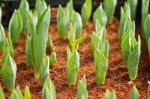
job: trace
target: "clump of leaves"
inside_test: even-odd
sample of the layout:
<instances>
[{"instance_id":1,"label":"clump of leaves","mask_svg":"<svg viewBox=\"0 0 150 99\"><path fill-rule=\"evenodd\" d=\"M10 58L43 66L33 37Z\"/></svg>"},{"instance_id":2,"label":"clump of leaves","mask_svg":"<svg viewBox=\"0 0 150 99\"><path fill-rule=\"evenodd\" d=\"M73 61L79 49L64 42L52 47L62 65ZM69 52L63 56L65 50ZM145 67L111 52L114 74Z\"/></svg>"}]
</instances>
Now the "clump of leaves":
<instances>
[{"instance_id":1,"label":"clump of leaves","mask_svg":"<svg viewBox=\"0 0 150 99\"><path fill-rule=\"evenodd\" d=\"M91 39L91 50L94 56L94 53L97 48L98 50L100 46L101 48L101 42L104 42L105 41L106 33L106 28L105 27L101 25L99 21L96 21L95 28L95 32L93 32Z\"/></svg>"},{"instance_id":2,"label":"clump of leaves","mask_svg":"<svg viewBox=\"0 0 150 99\"><path fill-rule=\"evenodd\" d=\"M45 55L46 49L48 33L48 30L50 22L50 7L47 7L43 12L39 18L37 22L35 21L34 16L30 13L28 11L28 24L27 28L28 36L26 43L26 51L27 63L28 65L32 65L34 70L34 74L37 79L39 76L39 71L40 65L42 61L42 59L46 54Z\"/></svg>"},{"instance_id":3,"label":"clump of leaves","mask_svg":"<svg viewBox=\"0 0 150 99\"><path fill-rule=\"evenodd\" d=\"M77 12L75 12L74 8L73 10L73 5L72 0L70 0L66 7L64 8L63 9L61 5L59 5L59 7L57 15L57 30L60 38L65 39L66 39L68 34L70 30L70 25L76 25L75 32L77 36L76 36L77 38L81 36L80 35L82 30L83 25L82 24L82 19L79 13Z\"/></svg>"},{"instance_id":4,"label":"clump of leaves","mask_svg":"<svg viewBox=\"0 0 150 99\"><path fill-rule=\"evenodd\" d=\"M104 9L107 15L108 23L111 23L113 19L116 7L117 3L117 0L104 0Z\"/></svg>"},{"instance_id":5,"label":"clump of leaves","mask_svg":"<svg viewBox=\"0 0 150 99\"><path fill-rule=\"evenodd\" d=\"M9 34L11 38L13 43L16 43L21 32L22 32L23 26L23 22L22 17L20 13L20 10L15 10L10 20L9 27Z\"/></svg>"},{"instance_id":6,"label":"clump of leaves","mask_svg":"<svg viewBox=\"0 0 150 99\"><path fill-rule=\"evenodd\" d=\"M137 86L133 86L130 93L130 99L139 99L139 93L137 88L135 87Z\"/></svg>"},{"instance_id":7,"label":"clump of leaves","mask_svg":"<svg viewBox=\"0 0 150 99\"><path fill-rule=\"evenodd\" d=\"M138 1L139 0L127 0L128 3L130 7L131 17L133 20L134 20L136 16L136 12Z\"/></svg>"},{"instance_id":8,"label":"clump of leaves","mask_svg":"<svg viewBox=\"0 0 150 99\"><path fill-rule=\"evenodd\" d=\"M69 43L69 47L71 50L72 51L78 48L78 45L82 43L87 37L87 34L86 33L81 36L79 36L81 37L77 39L77 35L75 31L76 31L76 25L75 24L70 26L70 30L68 36Z\"/></svg>"},{"instance_id":9,"label":"clump of leaves","mask_svg":"<svg viewBox=\"0 0 150 99\"><path fill-rule=\"evenodd\" d=\"M56 94L55 87L53 83L49 77L47 77L47 78L42 89L42 99L56 99Z\"/></svg>"},{"instance_id":10,"label":"clump of leaves","mask_svg":"<svg viewBox=\"0 0 150 99\"><path fill-rule=\"evenodd\" d=\"M81 10L81 14L82 18L83 26L87 25L88 22L90 18L92 10L92 0L85 0L84 4L83 5Z\"/></svg>"},{"instance_id":11,"label":"clump of leaves","mask_svg":"<svg viewBox=\"0 0 150 99\"><path fill-rule=\"evenodd\" d=\"M95 50L94 55L94 61L95 71L96 77L96 81L98 85L100 84L104 84L105 80L108 67L108 56L109 44L107 40L106 42L101 44L101 48Z\"/></svg>"},{"instance_id":12,"label":"clump of leaves","mask_svg":"<svg viewBox=\"0 0 150 99\"><path fill-rule=\"evenodd\" d=\"M117 98L116 94L114 90L112 91L111 91L107 89L104 95L104 99L117 99Z\"/></svg>"},{"instance_id":13,"label":"clump of leaves","mask_svg":"<svg viewBox=\"0 0 150 99\"><path fill-rule=\"evenodd\" d=\"M15 87L15 82L17 69L16 64L14 60L11 56L8 48L7 48L4 53L3 58L2 56L2 61L1 74L2 80L7 89L7 90L12 91Z\"/></svg>"},{"instance_id":14,"label":"clump of leaves","mask_svg":"<svg viewBox=\"0 0 150 99\"><path fill-rule=\"evenodd\" d=\"M99 21L102 26L106 26L107 22L107 15L102 6L102 5L101 3L94 13L93 18L95 25L97 20L98 21Z\"/></svg>"},{"instance_id":15,"label":"clump of leaves","mask_svg":"<svg viewBox=\"0 0 150 99\"><path fill-rule=\"evenodd\" d=\"M144 34L144 23L145 19L147 16L149 12L149 0L142 0L142 4L141 15L141 19L142 17L141 22L142 26L141 24L142 28L142 37L145 38L146 36Z\"/></svg>"},{"instance_id":16,"label":"clump of leaves","mask_svg":"<svg viewBox=\"0 0 150 99\"><path fill-rule=\"evenodd\" d=\"M77 51L77 50L70 51L72 50L68 48L67 49L67 61L66 66L67 78L69 85L74 85L76 82L77 77L80 64L80 57L78 52Z\"/></svg>"},{"instance_id":17,"label":"clump of leaves","mask_svg":"<svg viewBox=\"0 0 150 99\"><path fill-rule=\"evenodd\" d=\"M26 31L27 25L27 13L29 10L29 5L27 0L21 0L20 7L19 6L20 13L22 17L23 23L23 31Z\"/></svg>"},{"instance_id":18,"label":"clump of leaves","mask_svg":"<svg viewBox=\"0 0 150 99\"><path fill-rule=\"evenodd\" d=\"M91 47L92 53L94 57L95 75L96 73L96 81L98 85L100 84L104 84L107 71L108 67L108 60L109 48L109 44L105 37L106 35L106 31L105 27L101 25L99 21L96 21L95 30L97 31L93 32L91 40Z\"/></svg>"},{"instance_id":19,"label":"clump of leaves","mask_svg":"<svg viewBox=\"0 0 150 99\"><path fill-rule=\"evenodd\" d=\"M128 31L128 24L131 19L130 7L128 3L125 3L124 7L121 7L121 16L119 30L119 38L121 43L122 39L121 41L122 38L123 33L124 33Z\"/></svg>"},{"instance_id":20,"label":"clump of leaves","mask_svg":"<svg viewBox=\"0 0 150 99\"><path fill-rule=\"evenodd\" d=\"M79 79L79 82L77 86L77 99L88 99L88 94L87 87L85 74L80 81Z\"/></svg>"},{"instance_id":21,"label":"clump of leaves","mask_svg":"<svg viewBox=\"0 0 150 99\"><path fill-rule=\"evenodd\" d=\"M135 37L135 33L134 33L131 31L130 31L126 33L125 32L122 38L121 46L123 57L123 59L124 63L128 70L129 74L130 81L131 80L135 80L137 75L138 67L140 56L141 50L140 52L141 48L141 43L140 36L138 36L138 42Z\"/></svg>"}]
</instances>

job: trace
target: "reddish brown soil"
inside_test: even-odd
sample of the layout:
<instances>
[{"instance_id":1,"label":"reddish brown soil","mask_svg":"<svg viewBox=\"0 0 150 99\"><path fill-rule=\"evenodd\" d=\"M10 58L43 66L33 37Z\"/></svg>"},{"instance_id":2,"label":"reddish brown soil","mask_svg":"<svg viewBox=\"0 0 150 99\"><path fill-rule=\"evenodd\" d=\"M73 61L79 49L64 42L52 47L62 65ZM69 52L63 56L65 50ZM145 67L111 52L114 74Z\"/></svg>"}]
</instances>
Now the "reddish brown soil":
<instances>
[{"instance_id":1,"label":"reddish brown soil","mask_svg":"<svg viewBox=\"0 0 150 99\"><path fill-rule=\"evenodd\" d=\"M104 85L98 86L96 84L94 68L93 62L93 58L91 54L90 47L90 43L92 31L94 30L94 26L92 22L88 22L90 23L84 28L83 32L87 32L88 33L88 37L84 43L80 45L79 49L80 57L80 68L78 76L78 81L84 75L86 75L87 81L87 87L89 95L89 99L102 99L103 96L106 89L113 89L116 91L118 99L129 99L130 90L133 85L136 85L139 90L140 94L140 99L146 99L147 97L147 88L148 86L147 81L149 80L150 74L150 67L148 64L148 58L147 47L146 47L144 42L142 40L142 46L141 50L142 50L140 62L139 67L138 76L136 80L130 85L128 83L129 81L127 69L124 66L122 58L121 51L118 38L118 32L119 22L115 18L113 22L113 23L107 27L107 38L109 41L110 46L109 63L109 68L107 74L106 81ZM56 52L58 61L56 65L56 68L52 69L50 69L50 76L55 86L57 94L57 99L75 99L76 95L76 87L78 86L68 86L67 81L65 68L66 60L66 48L68 44L68 41L66 41L59 39L57 32L56 26L55 22L50 25L49 33L52 37L52 38L54 45L54 51ZM15 57L14 57L17 64L17 72L16 85L19 85L23 92L26 85L29 86L32 95L32 99L41 99L42 95L42 88L40 85L39 80L34 78L32 68L26 66L25 57L25 44L26 36L24 33L19 39L18 43L14 45L14 53ZM1 77L0 79L0 85L2 85L8 99L9 95L10 97L10 92L7 91L2 83ZM139 27L136 32L139 33Z\"/></svg>"}]
</instances>

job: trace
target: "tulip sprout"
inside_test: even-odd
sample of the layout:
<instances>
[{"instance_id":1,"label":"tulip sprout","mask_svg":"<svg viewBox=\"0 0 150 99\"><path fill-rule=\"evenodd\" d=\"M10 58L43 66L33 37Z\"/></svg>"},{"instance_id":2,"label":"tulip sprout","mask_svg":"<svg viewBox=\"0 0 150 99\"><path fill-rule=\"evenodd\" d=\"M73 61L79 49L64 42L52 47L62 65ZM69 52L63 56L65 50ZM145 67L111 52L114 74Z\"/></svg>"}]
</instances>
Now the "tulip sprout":
<instances>
[{"instance_id":1,"label":"tulip sprout","mask_svg":"<svg viewBox=\"0 0 150 99\"><path fill-rule=\"evenodd\" d=\"M90 18L92 10L92 0L85 0L84 4L83 5L81 10L81 14L82 18L83 26L87 25L88 22Z\"/></svg>"},{"instance_id":2,"label":"tulip sprout","mask_svg":"<svg viewBox=\"0 0 150 99\"><path fill-rule=\"evenodd\" d=\"M80 81L79 79L79 82L77 86L77 99L88 99L88 94L86 81L85 74Z\"/></svg>"}]
</instances>

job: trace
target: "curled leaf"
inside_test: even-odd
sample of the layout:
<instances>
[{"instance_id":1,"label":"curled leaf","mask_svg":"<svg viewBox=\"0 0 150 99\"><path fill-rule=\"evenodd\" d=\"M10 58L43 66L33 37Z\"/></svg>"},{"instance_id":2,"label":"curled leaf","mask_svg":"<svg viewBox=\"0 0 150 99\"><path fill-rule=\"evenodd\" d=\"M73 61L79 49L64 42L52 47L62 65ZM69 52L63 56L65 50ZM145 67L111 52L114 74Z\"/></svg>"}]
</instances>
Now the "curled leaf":
<instances>
[{"instance_id":1,"label":"curled leaf","mask_svg":"<svg viewBox=\"0 0 150 99\"><path fill-rule=\"evenodd\" d=\"M116 94L114 90L112 91L111 91L107 89L104 95L104 99L117 99L117 98Z\"/></svg>"},{"instance_id":2,"label":"curled leaf","mask_svg":"<svg viewBox=\"0 0 150 99\"><path fill-rule=\"evenodd\" d=\"M104 0L104 9L107 15L108 21L108 23L111 23L114 15L117 3L117 0Z\"/></svg>"},{"instance_id":3,"label":"curled leaf","mask_svg":"<svg viewBox=\"0 0 150 99\"><path fill-rule=\"evenodd\" d=\"M83 25L84 26L87 24L90 18L92 9L92 0L85 0L85 1L82 7L81 12L82 19Z\"/></svg>"},{"instance_id":4,"label":"curled leaf","mask_svg":"<svg viewBox=\"0 0 150 99\"><path fill-rule=\"evenodd\" d=\"M130 99L139 99L139 93L137 88L135 87L137 86L133 86L130 93Z\"/></svg>"},{"instance_id":5,"label":"curled leaf","mask_svg":"<svg viewBox=\"0 0 150 99\"><path fill-rule=\"evenodd\" d=\"M143 26L144 24L144 36L146 37L144 37L147 42L148 42L148 40L150 36L150 32L149 28L150 22L150 15L148 15L146 16Z\"/></svg>"},{"instance_id":6,"label":"curled leaf","mask_svg":"<svg viewBox=\"0 0 150 99\"><path fill-rule=\"evenodd\" d=\"M106 26L107 22L107 17L106 13L103 8L102 5L102 3L96 10L94 13L93 18L95 25L97 20L98 21L99 21L102 26Z\"/></svg>"},{"instance_id":7,"label":"curled leaf","mask_svg":"<svg viewBox=\"0 0 150 99\"><path fill-rule=\"evenodd\" d=\"M20 13L20 10L15 10L10 20L9 27L9 34L11 38L13 43L16 43L21 32L22 32L23 26L23 22L22 17Z\"/></svg>"},{"instance_id":8,"label":"curled leaf","mask_svg":"<svg viewBox=\"0 0 150 99\"><path fill-rule=\"evenodd\" d=\"M0 6L0 24L2 20L2 10Z\"/></svg>"},{"instance_id":9,"label":"curled leaf","mask_svg":"<svg viewBox=\"0 0 150 99\"><path fill-rule=\"evenodd\" d=\"M0 50L3 51L4 50L5 42L5 36L4 29L1 23L0 26Z\"/></svg>"},{"instance_id":10,"label":"curled leaf","mask_svg":"<svg viewBox=\"0 0 150 99\"><path fill-rule=\"evenodd\" d=\"M130 6L130 11L131 9L130 13L131 11L131 17L134 21L136 15L136 11L138 2L138 0L127 0L127 2L128 2Z\"/></svg>"},{"instance_id":11,"label":"curled leaf","mask_svg":"<svg viewBox=\"0 0 150 99\"><path fill-rule=\"evenodd\" d=\"M55 87L53 83L49 77L48 77L44 84L43 88L42 89L42 99L56 99L56 94Z\"/></svg>"},{"instance_id":12,"label":"curled leaf","mask_svg":"<svg viewBox=\"0 0 150 99\"><path fill-rule=\"evenodd\" d=\"M85 74L80 81L79 79L79 82L77 86L77 99L88 99L88 94L86 81Z\"/></svg>"},{"instance_id":13,"label":"curled leaf","mask_svg":"<svg viewBox=\"0 0 150 99\"><path fill-rule=\"evenodd\" d=\"M47 45L47 49L48 47L51 52L53 49L53 44L51 36L48 36Z\"/></svg>"},{"instance_id":14,"label":"curled leaf","mask_svg":"<svg viewBox=\"0 0 150 99\"><path fill-rule=\"evenodd\" d=\"M57 30L60 38L64 38L63 39L67 36L69 23L69 13L68 8L63 9L61 5L59 5L57 16Z\"/></svg>"},{"instance_id":15,"label":"curled leaf","mask_svg":"<svg viewBox=\"0 0 150 99\"><path fill-rule=\"evenodd\" d=\"M55 65L57 61L56 53L55 52L51 52L53 53L50 55L49 61L50 59L50 64L52 67L55 66Z\"/></svg>"},{"instance_id":16,"label":"curled leaf","mask_svg":"<svg viewBox=\"0 0 150 99\"><path fill-rule=\"evenodd\" d=\"M46 56L44 57L39 70L40 76L40 80L42 87L47 79L48 76L49 78L49 58L50 57Z\"/></svg>"},{"instance_id":17,"label":"curled leaf","mask_svg":"<svg viewBox=\"0 0 150 99\"><path fill-rule=\"evenodd\" d=\"M31 96L30 91L28 86L26 86L25 89L24 95L24 99L31 99Z\"/></svg>"},{"instance_id":18,"label":"curled leaf","mask_svg":"<svg viewBox=\"0 0 150 99\"><path fill-rule=\"evenodd\" d=\"M141 14L142 12L141 17L142 19L141 20L142 26L141 24L142 28L142 37L145 38L144 31L144 23L145 19L147 16L149 12L149 0L142 0L142 5Z\"/></svg>"},{"instance_id":19,"label":"curled leaf","mask_svg":"<svg viewBox=\"0 0 150 99\"><path fill-rule=\"evenodd\" d=\"M7 89L7 90L12 91L15 87L16 72L17 70L16 64L12 57L8 54L6 55L8 56L6 56L4 61L2 65L1 72L2 80L5 85Z\"/></svg>"},{"instance_id":20,"label":"curled leaf","mask_svg":"<svg viewBox=\"0 0 150 99\"><path fill-rule=\"evenodd\" d=\"M22 17L23 21L23 30L26 31L27 23L27 13L29 10L29 5L27 0L21 0L20 7L19 6L20 13Z\"/></svg>"},{"instance_id":21,"label":"curled leaf","mask_svg":"<svg viewBox=\"0 0 150 99\"><path fill-rule=\"evenodd\" d=\"M74 85L76 82L78 72L80 63L79 60L80 60L79 53L76 51L78 50L76 50L72 52L71 52L69 48L67 50L67 60L66 67L67 77L69 85Z\"/></svg>"},{"instance_id":22,"label":"curled leaf","mask_svg":"<svg viewBox=\"0 0 150 99\"><path fill-rule=\"evenodd\" d=\"M96 77L96 81L98 85L100 84L104 84L107 71L108 67L108 61L107 57L105 57L103 52L101 51L103 50L96 50L94 54L94 61L95 71Z\"/></svg>"},{"instance_id":23,"label":"curled leaf","mask_svg":"<svg viewBox=\"0 0 150 99\"><path fill-rule=\"evenodd\" d=\"M23 96L23 95L19 87L17 86L15 90L13 90L11 94L10 99L24 99Z\"/></svg>"}]
</instances>

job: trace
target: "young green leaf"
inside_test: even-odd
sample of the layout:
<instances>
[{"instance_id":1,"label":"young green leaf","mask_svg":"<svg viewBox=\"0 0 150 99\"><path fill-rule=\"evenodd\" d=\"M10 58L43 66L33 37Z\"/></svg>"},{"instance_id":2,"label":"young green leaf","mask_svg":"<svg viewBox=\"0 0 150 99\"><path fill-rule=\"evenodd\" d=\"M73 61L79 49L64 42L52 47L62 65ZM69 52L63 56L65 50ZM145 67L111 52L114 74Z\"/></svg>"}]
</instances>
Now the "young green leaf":
<instances>
[{"instance_id":1,"label":"young green leaf","mask_svg":"<svg viewBox=\"0 0 150 99\"><path fill-rule=\"evenodd\" d=\"M37 15L38 19L39 19L42 13L47 9L47 5L45 1L46 0L36 0L35 8L35 12Z\"/></svg>"},{"instance_id":2,"label":"young green leaf","mask_svg":"<svg viewBox=\"0 0 150 99\"><path fill-rule=\"evenodd\" d=\"M91 50L94 56L94 54L95 50L100 48L101 44L101 43L105 42L106 32L106 28L105 27L100 25L99 21L96 21L96 25L95 29L96 27L96 32L93 32L91 39Z\"/></svg>"},{"instance_id":3,"label":"young green leaf","mask_svg":"<svg viewBox=\"0 0 150 99\"><path fill-rule=\"evenodd\" d=\"M57 16L57 30L60 38L65 39L67 35L68 31L69 21L69 12L68 8L63 9L61 5L59 5Z\"/></svg>"},{"instance_id":4,"label":"young green leaf","mask_svg":"<svg viewBox=\"0 0 150 99\"><path fill-rule=\"evenodd\" d=\"M107 49L105 49L101 48L101 50L97 50L99 49L95 50L94 55L94 61L95 71L96 77L96 81L98 85L100 84L104 84L107 71L108 67L108 60L106 56L105 56L103 51ZM108 48L109 50L109 47Z\"/></svg>"},{"instance_id":5,"label":"young green leaf","mask_svg":"<svg viewBox=\"0 0 150 99\"><path fill-rule=\"evenodd\" d=\"M28 36L31 37L31 46L32 46L31 50L32 54L29 54L34 56L32 56L33 58L33 66L35 78L36 76L38 79L39 75L39 71L40 65L42 61L42 58L46 55L45 50L46 52L46 47L47 41L48 31L50 20L50 7L49 7L44 11L43 12L39 18L37 24L36 23L33 17L29 12L28 15L28 23L29 25L27 26ZM30 47L30 42L29 45Z\"/></svg>"},{"instance_id":6,"label":"young green leaf","mask_svg":"<svg viewBox=\"0 0 150 99\"><path fill-rule=\"evenodd\" d=\"M51 36L48 36L47 44L47 48L51 51L53 50L53 44Z\"/></svg>"},{"instance_id":7,"label":"young green leaf","mask_svg":"<svg viewBox=\"0 0 150 99\"><path fill-rule=\"evenodd\" d=\"M28 86L26 86L25 89L24 95L24 99L31 99L31 96L30 91Z\"/></svg>"},{"instance_id":8,"label":"young green leaf","mask_svg":"<svg viewBox=\"0 0 150 99\"><path fill-rule=\"evenodd\" d=\"M74 19L74 11L75 13L73 6L73 0L69 0L68 4L67 2L67 7L66 8L68 9L69 13L69 22L72 22Z\"/></svg>"},{"instance_id":9,"label":"young green leaf","mask_svg":"<svg viewBox=\"0 0 150 99\"><path fill-rule=\"evenodd\" d=\"M0 85L0 99L5 99L5 96L2 88L1 87Z\"/></svg>"},{"instance_id":10,"label":"young green leaf","mask_svg":"<svg viewBox=\"0 0 150 99\"><path fill-rule=\"evenodd\" d=\"M139 99L139 93L137 88L135 87L137 86L133 86L130 93L130 99Z\"/></svg>"},{"instance_id":11,"label":"young green leaf","mask_svg":"<svg viewBox=\"0 0 150 99\"><path fill-rule=\"evenodd\" d=\"M95 25L97 20L98 20L102 26L106 26L107 22L107 17L106 13L103 8L102 5L101 3L94 13L93 18Z\"/></svg>"},{"instance_id":12,"label":"young green leaf","mask_svg":"<svg viewBox=\"0 0 150 99\"><path fill-rule=\"evenodd\" d=\"M67 60L66 67L67 77L69 85L74 85L76 82L77 77L80 64L80 57L78 52L76 51L78 50L76 50L72 52L71 51L68 47L67 50Z\"/></svg>"},{"instance_id":13,"label":"young green leaf","mask_svg":"<svg viewBox=\"0 0 150 99\"><path fill-rule=\"evenodd\" d=\"M81 17L79 13L77 12L75 12L74 18L75 16L74 21L75 26L76 24L76 29L75 34L76 32L76 38L79 38L81 35L82 28L83 26Z\"/></svg>"},{"instance_id":14,"label":"young green leaf","mask_svg":"<svg viewBox=\"0 0 150 99\"><path fill-rule=\"evenodd\" d=\"M49 59L50 61L50 66L53 67L54 67L57 62L57 60L56 53L54 52L52 52Z\"/></svg>"},{"instance_id":15,"label":"young green leaf","mask_svg":"<svg viewBox=\"0 0 150 99\"><path fill-rule=\"evenodd\" d=\"M149 12L149 0L142 0L142 3L141 14L142 12L141 16L142 20L141 18L141 23L142 25L141 24L142 28L142 37L145 38L144 31L144 23L145 19L147 16Z\"/></svg>"},{"instance_id":16,"label":"young green leaf","mask_svg":"<svg viewBox=\"0 0 150 99\"><path fill-rule=\"evenodd\" d=\"M114 90L112 91L111 91L107 89L104 96L104 99L117 99L117 98L116 94Z\"/></svg>"},{"instance_id":17,"label":"young green leaf","mask_svg":"<svg viewBox=\"0 0 150 99\"><path fill-rule=\"evenodd\" d=\"M122 8L121 6L121 16L119 30L119 35L120 43L122 41L122 37L123 33L127 32L128 28L127 29L129 21L131 21L131 20L130 16L131 18L130 11L130 7L128 3L125 3L124 7Z\"/></svg>"},{"instance_id":18,"label":"young green leaf","mask_svg":"<svg viewBox=\"0 0 150 99\"><path fill-rule=\"evenodd\" d=\"M2 9L0 5L0 24L2 20Z\"/></svg>"},{"instance_id":19,"label":"young green leaf","mask_svg":"<svg viewBox=\"0 0 150 99\"><path fill-rule=\"evenodd\" d=\"M138 41L134 40L136 41L131 41L131 51L128 57L127 64L129 75L130 80L135 80L137 76L138 66L140 57L141 49L141 42L140 37L138 37Z\"/></svg>"},{"instance_id":20,"label":"young green leaf","mask_svg":"<svg viewBox=\"0 0 150 99\"><path fill-rule=\"evenodd\" d=\"M150 61L150 39L149 37L148 42L147 44L148 48L149 59Z\"/></svg>"},{"instance_id":21,"label":"young green leaf","mask_svg":"<svg viewBox=\"0 0 150 99\"><path fill-rule=\"evenodd\" d=\"M5 85L7 89L7 90L12 91L15 87L16 72L17 70L16 64L12 57L11 58L10 54L6 54L8 55L6 56L4 62L2 64L1 72L2 80Z\"/></svg>"},{"instance_id":22,"label":"young green leaf","mask_svg":"<svg viewBox=\"0 0 150 99\"><path fill-rule=\"evenodd\" d=\"M86 81L85 74L80 81L79 79L79 82L77 86L77 99L84 99L88 99L88 94ZM83 98L83 97L84 97L85 98Z\"/></svg>"},{"instance_id":23,"label":"young green leaf","mask_svg":"<svg viewBox=\"0 0 150 99\"><path fill-rule=\"evenodd\" d=\"M0 50L3 51L4 50L5 42L5 36L4 29L1 23L0 26Z\"/></svg>"},{"instance_id":24,"label":"young green leaf","mask_svg":"<svg viewBox=\"0 0 150 99\"><path fill-rule=\"evenodd\" d=\"M130 13L131 11L131 18L134 20L136 16L136 12L138 1L139 0L127 0L127 2L128 2L130 6L130 11L131 9Z\"/></svg>"},{"instance_id":25,"label":"young green leaf","mask_svg":"<svg viewBox=\"0 0 150 99\"><path fill-rule=\"evenodd\" d=\"M88 22L90 18L92 10L92 0L85 0L84 4L83 5L81 10L81 14L82 18L83 26L87 25Z\"/></svg>"},{"instance_id":26,"label":"young green leaf","mask_svg":"<svg viewBox=\"0 0 150 99\"><path fill-rule=\"evenodd\" d=\"M145 20L143 26L144 24L144 36L146 37L144 37L147 42L148 42L148 40L150 36L150 32L149 28L150 22L150 14L146 16Z\"/></svg>"},{"instance_id":27,"label":"young green leaf","mask_svg":"<svg viewBox=\"0 0 150 99\"><path fill-rule=\"evenodd\" d=\"M11 38L13 43L16 43L21 32L22 32L23 26L23 22L22 17L20 13L20 10L15 10L10 20L9 27L9 34Z\"/></svg>"},{"instance_id":28,"label":"young green leaf","mask_svg":"<svg viewBox=\"0 0 150 99\"><path fill-rule=\"evenodd\" d=\"M44 84L47 79L48 76L49 78L49 58L50 57L46 56L44 57L39 70L40 76L40 82L43 87Z\"/></svg>"},{"instance_id":29,"label":"young green leaf","mask_svg":"<svg viewBox=\"0 0 150 99\"><path fill-rule=\"evenodd\" d=\"M13 57L14 56L13 53L13 46L12 41L9 35L7 38L5 36L5 42L4 51L7 47L9 50L10 56Z\"/></svg>"},{"instance_id":30,"label":"young green leaf","mask_svg":"<svg viewBox=\"0 0 150 99\"><path fill-rule=\"evenodd\" d=\"M87 33L85 33L81 36L78 38L76 38L76 31L75 33L76 29L76 24L71 25L73 24L71 24L70 28L70 32L68 33L69 47L71 50L72 51L76 49L77 49L78 45L82 43L87 37Z\"/></svg>"},{"instance_id":31,"label":"young green leaf","mask_svg":"<svg viewBox=\"0 0 150 99\"><path fill-rule=\"evenodd\" d=\"M10 99L24 99L23 96L23 95L19 87L17 86L15 90L13 90L11 94Z\"/></svg>"},{"instance_id":32,"label":"young green leaf","mask_svg":"<svg viewBox=\"0 0 150 99\"><path fill-rule=\"evenodd\" d=\"M111 23L113 19L116 7L117 3L117 0L104 0L104 9L107 15L108 23Z\"/></svg>"},{"instance_id":33,"label":"young green leaf","mask_svg":"<svg viewBox=\"0 0 150 99\"><path fill-rule=\"evenodd\" d=\"M27 0L21 0L20 7L19 6L20 13L22 17L23 21L23 30L26 31L27 25L27 11L29 11L29 5Z\"/></svg>"},{"instance_id":34,"label":"young green leaf","mask_svg":"<svg viewBox=\"0 0 150 99\"><path fill-rule=\"evenodd\" d=\"M34 65L33 61L32 48L32 43L30 42L32 42L30 37L27 37L26 43L26 47L25 51L26 55L26 60L27 66L31 66Z\"/></svg>"},{"instance_id":35,"label":"young green leaf","mask_svg":"<svg viewBox=\"0 0 150 99\"><path fill-rule=\"evenodd\" d=\"M49 77L48 77L45 83L44 84L44 85L42 89L42 99L56 99L56 94L55 87L53 83Z\"/></svg>"}]
</instances>

